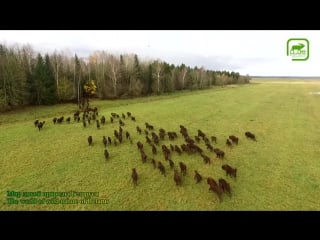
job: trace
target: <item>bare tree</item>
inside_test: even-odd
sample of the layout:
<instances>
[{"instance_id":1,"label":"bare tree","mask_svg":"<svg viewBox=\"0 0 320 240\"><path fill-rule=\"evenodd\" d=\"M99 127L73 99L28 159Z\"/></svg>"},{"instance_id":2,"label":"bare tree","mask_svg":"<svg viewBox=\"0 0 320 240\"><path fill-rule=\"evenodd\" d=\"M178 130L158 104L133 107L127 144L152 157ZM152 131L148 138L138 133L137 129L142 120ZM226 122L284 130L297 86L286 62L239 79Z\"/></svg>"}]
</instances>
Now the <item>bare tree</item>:
<instances>
[{"instance_id":1,"label":"bare tree","mask_svg":"<svg viewBox=\"0 0 320 240\"><path fill-rule=\"evenodd\" d=\"M204 83L206 79L206 73L204 68L203 66L199 69L198 74L199 87L201 90L204 86Z\"/></svg>"},{"instance_id":2,"label":"bare tree","mask_svg":"<svg viewBox=\"0 0 320 240\"><path fill-rule=\"evenodd\" d=\"M159 60L158 60L153 63L154 69L154 76L156 80L156 90L157 94L160 94L160 87L162 72L162 62Z\"/></svg>"},{"instance_id":3,"label":"bare tree","mask_svg":"<svg viewBox=\"0 0 320 240\"><path fill-rule=\"evenodd\" d=\"M182 80L181 78L182 82L182 89L186 88L185 87L185 81L188 70L184 65L182 68L182 72L181 70L182 74Z\"/></svg>"},{"instance_id":4,"label":"bare tree","mask_svg":"<svg viewBox=\"0 0 320 240\"><path fill-rule=\"evenodd\" d=\"M60 95L59 78L59 69L62 64L63 66L62 59L62 58L60 54L59 54L55 51L52 57L52 62L55 75L57 91L58 99L60 99Z\"/></svg>"},{"instance_id":5,"label":"bare tree","mask_svg":"<svg viewBox=\"0 0 320 240\"><path fill-rule=\"evenodd\" d=\"M112 82L113 92L113 96L116 97L117 97L118 91L117 93L118 88L119 74L120 73L119 60L112 55L110 55L109 60L110 71L109 75Z\"/></svg>"}]
</instances>

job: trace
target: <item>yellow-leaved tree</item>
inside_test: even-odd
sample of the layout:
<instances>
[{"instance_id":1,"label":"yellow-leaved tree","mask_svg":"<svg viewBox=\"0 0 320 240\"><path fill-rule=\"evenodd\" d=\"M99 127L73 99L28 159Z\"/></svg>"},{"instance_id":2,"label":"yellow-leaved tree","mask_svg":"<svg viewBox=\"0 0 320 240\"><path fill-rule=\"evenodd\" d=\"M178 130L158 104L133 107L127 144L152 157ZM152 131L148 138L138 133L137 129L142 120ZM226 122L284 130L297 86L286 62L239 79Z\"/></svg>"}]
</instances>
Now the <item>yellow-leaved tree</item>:
<instances>
[{"instance_id":1,"label":"yellow-leaved tree","mask_svg":"<svg viewBox=\"0 0 320 240\"><path fill-rule=\"evenodd\" d=\"M87 107L89 107L89 98L94 96L96 94L97 88L97 87L93 80L90 81L84 84L83 88L84 90L84 99L87 104Z\"/></svg>"}]
</instances>

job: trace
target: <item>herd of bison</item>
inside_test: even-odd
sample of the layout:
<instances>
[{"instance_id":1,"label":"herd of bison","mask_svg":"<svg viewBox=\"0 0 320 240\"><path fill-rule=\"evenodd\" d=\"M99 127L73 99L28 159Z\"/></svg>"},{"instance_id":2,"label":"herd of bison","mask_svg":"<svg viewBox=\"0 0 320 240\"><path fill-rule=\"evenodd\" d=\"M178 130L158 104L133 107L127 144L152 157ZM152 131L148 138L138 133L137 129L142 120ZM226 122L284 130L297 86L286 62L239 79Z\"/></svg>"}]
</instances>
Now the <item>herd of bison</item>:
<instances>
[{"instance_id":1,"label":"herd of bison","mask_svg":"<svg viewBox=\"0 0 320 240\"><path fill-rule=\"evenodd\" d=\"M188 170L187 166L184 162L180 161L177 167L171 158L175 152L180 155L185 153L191 155L200 155L205 164L211 164L211 158L204 153L204 150L199 146L203 142L209 152L213 152L219 160L224 160L225 156L225 152L219 148L215 148L212 144L217 143L217 136L208 136L198 128L198 134L193 137L189 136L186 126L180 125L180 134L184 139L184 143L180 145L173 144L179 136L175 131L167 131L162 128L158 129L158 135L156 132L155 127L146 121L144 129L139 126L136 126L137 135L145 135L146 145L139 141L135 144L140 154L142 163L151 163L154 169L158 169L163 176L166 176L169 167L173 172L173 180L176 186L182 186ZM104 146L104 157L108 162L110 154L107 148L108 145L118 145L128 141L133 144L130 133L123 130L128 122L126 120L135 122L136 118L129 112L120 114L115 113L111 113L110 120L110 124L115 124L118 122L119 126L118 130L114 130L114 136L103 136L102 143ZM108 122L103 115L99 120L97 107L89 108L89 107L82 111L76 111L73 116L74 122L82 122L84 128L95 123L98 130ZM206 180L210 190L216 194L220 201L222 201L222 194L227 193L231 197L231 188L229 183L223 178L218 179L218 183L213 177L207 177ZM225 171L227 177L237 178L237 169L227 164L223 164L221 169ZM239 143L239 138L231 134L226 141L226 147L231 148ZM134 186L137 186L139 181L139 174L136 168L132 168L131 178ZM53 124L61 124L65 121L70 124L71 117L65 118L62 116L53 118ZM165 161L168 162L168 167L161 161L157 161L153 158L158 155L160 147ZM196 170L194 170L194 179L197 184L201 182L205 178ZM41 131L45 124L45 121L35 120L34 125ZM249 139L256 141L255 135L250 132L245 132L245 136ZM87 140L90 147L95 140L92 136L88 136ZM151 148L153 156L147 156L144 148ZM172 143L168 146L160 142L165 141L167 137Z\"/></svg>"}]
</instances>

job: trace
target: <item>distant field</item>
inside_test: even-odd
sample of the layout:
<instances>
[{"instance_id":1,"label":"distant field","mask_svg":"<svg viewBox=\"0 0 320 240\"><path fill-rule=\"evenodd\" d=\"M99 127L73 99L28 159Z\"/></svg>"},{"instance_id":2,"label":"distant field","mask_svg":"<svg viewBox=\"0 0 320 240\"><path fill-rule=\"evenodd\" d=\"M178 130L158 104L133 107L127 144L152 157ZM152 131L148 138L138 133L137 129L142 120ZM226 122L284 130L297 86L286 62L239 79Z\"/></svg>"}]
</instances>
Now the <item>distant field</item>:
<instances>
[{"instance_id":1,"label":"distant field","mask_svg":"<svg viewBox=\"0 0 320 240\"><path fill-rule=\"evenodd\" d=\"M253 82L263 82L267 81L269 83L280 83L289 84L287 83L296 84L305 84L309 83L310 84L319 83L320 79L320 77L318 78L310 78L306 79L298 78L265 78L259 77L261 78L254 78L250 81Z\"/></svg>"},{"instance_id":2,"label":"distant field","mask_svg":"<svg viewBox=\"0 0 320 240\"><path fill-rule=\"evenodd\" d=\"M209 90L184 92L166 95L127 100L107 101L95 101L91 104L99 108L99 117L105 115L108 123L99 130L92 124L86 128L72 120L70 124L53 125L52 118L62 116L71 117L78 106L69 104L43 107L34 107L0 115L0 210L320 210L320 95L309 93L320 92L320 81L310 80L305 81L253 79L252 84L240 86L218 87ZM209 136L216 135L219 143L213 145L224 150L227 157L222 161L206 149L203 140L199 144L212 161L211 165L205 164L199 154L190 155L173 153L172 158L176 166L181 160L187 165L188 171L181 187L174 186L173 174L161 151L161 144L181 144L185 142L179 131L180 123L187 128L190 136L194 138L199 128ZM105 204L8 204L7 191L26 192L100 192L97 198L106 200ZM150 146L146 143L144 134L138 135L136 131L136 125L145 130L145 122L154 125L156 134L160 128L178 133L178 139L161 141L155 159L163 163L167 171L166 177L160 174L159 169L154 169L150 161L143 164L135 142L141 141L148 156L153 157ZM133 144L126 140L119 146L107 146L111 158L106 162L103 152L102 135L113 137L114 130L119 128L118 120L110 124L110 114L114 112L120 114L129 111L137 118L136 122L125 119L124 131L129 131L133 140ZM231 184L232 196L224 194L222 203L213 192L209 192L206 180L196 185L194 180L194 170L198 170L205 178L210 176L217 180L222 176ZM238 169L236 180L226 175L221 166L226 163ZM237 135L240 140L239 145L229 149L225 144L228 135ZM35 118L47 121L41 133L32 125ZM136 168L139 176L137 188L133 186L131 179L131 168ZM257 143L245 138L244 131L250 131L256 134ZM86 139L91 134L93 138L93 146L89 147ZM34 197L41 200L46 197Z\"/></svg>"}]
</instances>

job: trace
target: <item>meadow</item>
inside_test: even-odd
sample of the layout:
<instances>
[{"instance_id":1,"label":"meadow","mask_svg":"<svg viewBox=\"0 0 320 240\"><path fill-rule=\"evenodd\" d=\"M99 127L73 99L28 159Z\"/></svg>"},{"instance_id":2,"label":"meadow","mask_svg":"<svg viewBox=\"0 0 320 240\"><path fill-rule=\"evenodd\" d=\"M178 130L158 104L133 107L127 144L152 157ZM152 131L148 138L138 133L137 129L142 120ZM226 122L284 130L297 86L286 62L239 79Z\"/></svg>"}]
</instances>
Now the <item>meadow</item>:
<instances>
[{"instance_id":1,"label":"meadow","mask_svg":"<svg viewBox=\"0 0 320 240\"><path fill-rule=\"evenodd\" d=\"M99 118L104 115L108 122L98 130L95 123L84 128L82 123L73 122L73 113L78 109L76 104L64 104L53 106L27 107L23 109L0 114L0 210L201 210L320 210L320 95L311 93L320 92L320 81L287 80L279 81L274 80L252 79L251 84L220 87L198 91L188 91L158 96L121 100L91 101L91 106L98 106ZM173 180L173 172L165 160L161 151L161 145L181 144L185 141L179 132L181 124L188 129L189 136L194 137L200 129L209 136L215 135L218 140L214 146L224 150L226 155L224 160L217 159L213 152L207 150L202 140L199 145L211 159L211 165L205 164L199 154L172 154L172 159L177 167L180 160L187 165L187 176L183 178L182 186L176 186ZM100 196L96 198L106 200L103 204L86 203L71 204L35 203L37 204L8 203L9 199L31 199L32 196L27 197L8 196L8 192L94 192ZM136 122L124 118L124 131L130 132L133 143L127 140L118 146L106 145L111 157L105 160L102 136L113 136L114 129L119 129L118 120L110 124L110 116L112 112L120 114L130 112L136 117ZM145 134L138 135L136 125L145 130L145 122L152 124L157 134L160 128L178 133L178 138L171 142L166 135L165 141L160 141L157 155L153 155L150 147L145 140ZM224 194L222 203L209 187L205 179L197 185L194 180L194 169L204 177L223 178L230 182L232 195ZM165 166L167 173L164 177L158 169L154 169L150 161L143 163L136 145L137 141L141 141L148 156L162 162ZM237 169L237 179L226 175L221 166L226 163ZM239 145L228 148L225 143L229 135L239 136ZM71 123L53 124L52 117L72 117ZM138 173L138 186L134 186L131 179L131 168L136 168ZM46 122L43 128L40 132L33 124L35 118ZM257 142L247 139L244 134L247 130L256 134ZM90 134L93 138L93 146L89 146L87 139ZM40 197L47 200L52 197Z\"/></svg>"}]
</instances>

